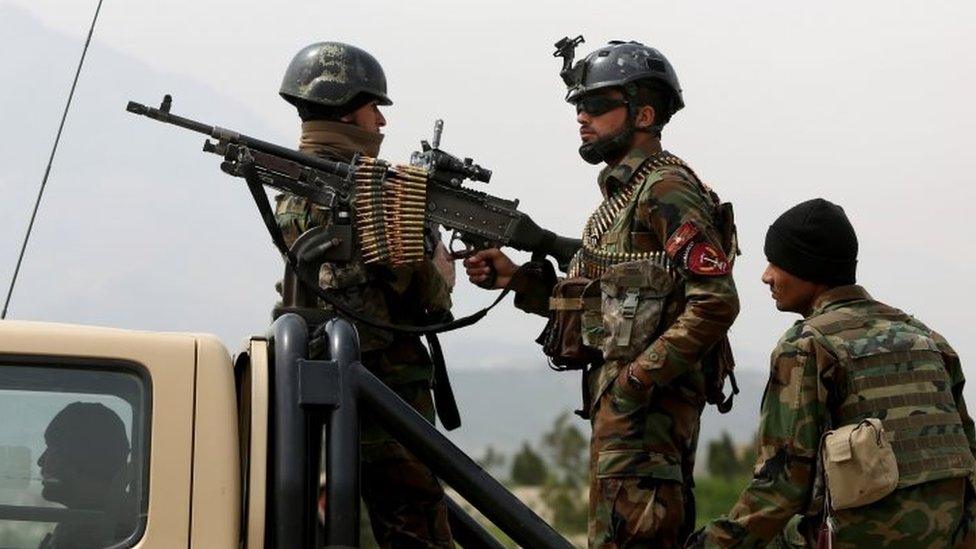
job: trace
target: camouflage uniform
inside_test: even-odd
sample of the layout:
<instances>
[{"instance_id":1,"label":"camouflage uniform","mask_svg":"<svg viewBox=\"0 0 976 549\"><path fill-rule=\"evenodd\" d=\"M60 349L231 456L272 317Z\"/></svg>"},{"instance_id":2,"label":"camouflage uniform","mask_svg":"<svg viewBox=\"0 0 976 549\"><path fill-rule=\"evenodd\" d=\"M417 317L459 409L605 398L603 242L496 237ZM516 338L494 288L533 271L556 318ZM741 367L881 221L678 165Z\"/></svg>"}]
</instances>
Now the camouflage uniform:
<instances>
[{"instance_id":1,"label":"camouflage uniform","mask_svg":"<svg viewBox=\"0 0 976 549\"><path fill-rule=\"evenodd\" d=\"M382 547L452 547L443 489L429 470L364 412L361 422L363 495L376 539ZM345 301L364 314L379 321L415 325L428 324L431 318L443 318L451 308L450 290L432 262L426 258L421 264L394 267L363 264L355 260L348 264L324 264L320 272L320 283L323 287L342 289ZM432 362L418 336L393 333L354 322L360 335L363 365L430 421L434 421L435 412L431 396ZM303 123L302 151L336 160L349 161L355 151L363 151L364 130L338 122L312 121ZM307 229L329 221L329 211L294 195L282 194L277 197L276 219L289 246ZM332 307L320 301L320 306L327 309Z\"/></svg>"},{"instance_id":2,"label":"camouflage uniform","mask_svg":"<svg viewBox=\"0 0 976 549\"><path fill-rule=\"evenodd\" d=\"M694 525L693 472L699 429L699 418L705 404L705 378L700 363L705 354L722 341L738 312L738 298L731 274L705 277L691 273L676 256L676 287L666 301L661 332L657 326L634 326L634 330L652 330L657 336L631 363L611 360L590 369L587 374L592 429L590 475L589 540L590 547L679 547ZM720 246L721 238L715 223L715 205L691 170L680 166L666 166L652 170L601 240L600 248L612 252L660 252L684 224L691 222L699 229L699 239ZM653 140L647 148L633 148L618 165L605 168L598 178L601 191L606 198L626 187L645 163L662 152L659 140ZM544 313L540 296L549 290L532 279L518 281L516 305L530 312ZM646 387L638 391L626 378L628 371Z\"/></svg>"},{"instance_id":3,"label":"camouflage uniform","mask_svg":"<svg viewBox=\"0 0 976 549\"><path fill-rule=\"evenodd\" d=\"M821 435L829 428L855 423L867 417L881 418L898 459L899 489L871 505L831 512L835 526L835 547L976 547L972 498L973 464L976 436L962 396L964 380L958 356L943 338L903 312L875 301L860 286L840 286L820 295L811 314L786 332L773 352L770 378L764 396L755 476L727 517L715 520L704 530L706 547L762 547L779 535L801 539L814 546L824 507L822 476L817 472ZM796 514L804 515L795 532L782 532Z\"/></svg>"}]
</instances>

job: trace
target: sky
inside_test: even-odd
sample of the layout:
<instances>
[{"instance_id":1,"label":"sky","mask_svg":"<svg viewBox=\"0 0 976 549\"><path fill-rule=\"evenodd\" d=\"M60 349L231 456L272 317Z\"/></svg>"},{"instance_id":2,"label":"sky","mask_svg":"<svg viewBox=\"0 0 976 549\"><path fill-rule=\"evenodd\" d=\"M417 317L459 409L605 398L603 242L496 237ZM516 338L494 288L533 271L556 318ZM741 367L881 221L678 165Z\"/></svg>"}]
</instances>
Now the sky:
<instances>
[{"instance_id":1,"label":"sky","mask_svg":"<svg viewBox=\"0 0 976 549\"><path fill-rule=\"evenodd\" d=\"M299 126L293 109L276 95L290 56L309 43L324 40L348 41L370 51L384 66L394 105L385 109L388 124L381 156L403 163L438 119L446 120L442 148L494 170L487 192L514 199L541 225L574 237L599 200L595 168L579 159L575 113L566 102L552 46L562 36L585 35L580 55L613 39L633 39L657 47L671 60L682 84L686 106L665 129L664 146L690 163L701 177L735 207L743 252L734 269L743 309L731 333L739 367L763 371L771 348L796 317L776 311L762 282L764 231L781 211L817 195L843 205L860 236L859 279L875 297L910 312L949 338L967 364L976 359L976 339L969 313L976 308L971 282L976 274L969 223L976 194L972 186L976 157L970 151L976 131L976 48L972 48L976 4L959 2L620 2L545 1L439 2L271 2L106 0L9 312L9 318L216 333L233 353L249 334L265 332L281 264L242 185L217 171L217 160L199 152L201 138L124 113L126 99L155 104L165 92L174 94L173 112L287 145L296 145ZM0 281L6 289L95 2L52 0L0 0L0 66L20 76L0 89L0 158L8 168L0 172ZM533 339L544 322L502 305L475 327L443 337L452 368L544 367ZM494 297L460 279L454 295L457 316L479 309Z\"/></svg>"}]
</instances>

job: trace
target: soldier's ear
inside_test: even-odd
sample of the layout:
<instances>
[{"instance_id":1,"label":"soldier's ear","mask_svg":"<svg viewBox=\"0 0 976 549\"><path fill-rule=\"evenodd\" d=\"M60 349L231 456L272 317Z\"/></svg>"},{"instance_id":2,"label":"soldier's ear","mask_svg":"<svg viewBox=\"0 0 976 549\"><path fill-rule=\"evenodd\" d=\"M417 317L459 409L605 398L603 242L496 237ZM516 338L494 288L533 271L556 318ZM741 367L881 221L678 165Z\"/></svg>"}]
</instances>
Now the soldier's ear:
<instances>
[{"instance_id":1,"label":"soldier's ear","mask_svg":"<svg viewBox=\"0 0 976 549\"><path fill-rule=\"evenodd\" d=\"M635 118L634 126L639 129L644 129L649 128L654 125L656 117L655 109L649 105L643 105L638 107Z\"/></svg>"}]
</instances>

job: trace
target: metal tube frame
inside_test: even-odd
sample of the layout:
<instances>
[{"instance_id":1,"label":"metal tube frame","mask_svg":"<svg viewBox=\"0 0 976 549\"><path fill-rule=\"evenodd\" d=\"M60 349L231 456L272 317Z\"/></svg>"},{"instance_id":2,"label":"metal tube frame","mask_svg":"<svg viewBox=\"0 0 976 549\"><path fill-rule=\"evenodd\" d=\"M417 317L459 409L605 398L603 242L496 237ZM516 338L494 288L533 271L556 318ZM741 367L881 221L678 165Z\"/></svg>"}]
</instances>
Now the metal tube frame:
<instances>
[{"instance_id":1,"label":"metal tube frame","mask_svg":"<svg viewBox=\"0 0 976 549\"><path fill-rule=\"evenodd\" d=\"M341 319L332 319L326 326L327 341L326 356L334 360L339 371L339 404L328 414L326 440L326 483L327 513L325 529L326 547L359 547L360 506L360 439L357 386L357 371L354 367L359 365L360 353L358 333L350 323Z\"/></svg>"},{"instance_id":2,"label":"metal tube frame","mask_svg":"<svg viewBox=\"0 0 976 549\"><path fill-rule=\"evenodd\" d=\"M326 325L325 360L307 361L308 327L299 315L285 314L273 323L273 407L271 465L269 480L275 484L268 493L275 495L269 506L268 548L313 547L317 541L315 519L322 426L326 425L326 477L327 517L323 543L330 548L359 547L360 474L359 405L366 406L380 424L433 471L519 545L536 548L569 548L573 546L486 472L360 363L359 339L354 326L344 319L331 319ZM501 544L471 518L454 501L447 502L456 541L469 548L498 548Z\"/></svg>"},{"instance_id":3,"label":"metal tube frame","mask_svg":"<svg viewBox=\"0 0 976 549\"><path fill-rule=\"evenodd\" d=\"M271 409L275 411L269 422L269 439L274 444L269 452L269 482L273 483L267 508L268 514L266 547L285 548L310 547L314 533L310 509L314 509L315 492L309 493L309 461L308 420L300 405L298 360L307 358L307 325L299 315L289 314L280 317L271 325L274 359L269 361L271 389ZM318 482L318 473L313 478Z\"/></svg>"}]
</instances>

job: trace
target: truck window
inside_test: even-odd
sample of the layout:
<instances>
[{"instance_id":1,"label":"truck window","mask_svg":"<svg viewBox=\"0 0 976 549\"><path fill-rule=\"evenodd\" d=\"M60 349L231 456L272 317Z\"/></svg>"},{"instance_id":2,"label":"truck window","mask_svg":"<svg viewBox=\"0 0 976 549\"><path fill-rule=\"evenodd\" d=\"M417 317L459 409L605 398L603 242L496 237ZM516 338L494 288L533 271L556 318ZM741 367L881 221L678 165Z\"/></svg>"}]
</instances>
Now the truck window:
<instances>
[{"instance_id":1,"label":"truck window","mask_svg":"<svg viewBox=\"0 0 976 549\"><path fill-rule=\"evenodd\" d=\"M149 418L151 409L149 379L136 364L109 362L102 364L73 361L38 361L34 359L0 359L0 457L0 547L38 549L125 547L135 544L144 532L148 499Z\"/></svg>"}]
</instances>

